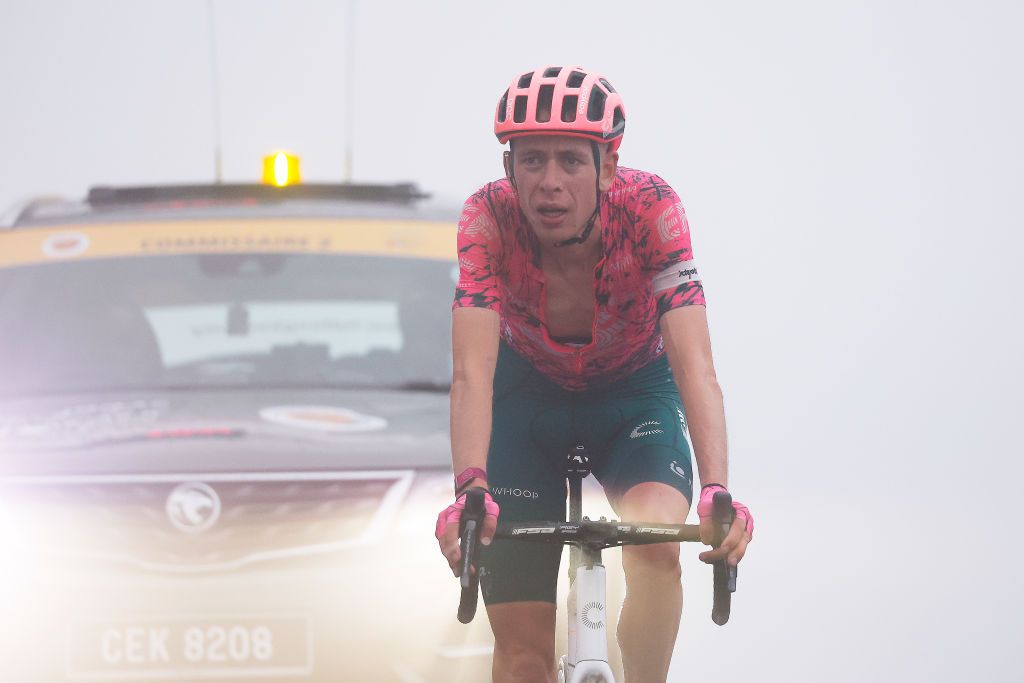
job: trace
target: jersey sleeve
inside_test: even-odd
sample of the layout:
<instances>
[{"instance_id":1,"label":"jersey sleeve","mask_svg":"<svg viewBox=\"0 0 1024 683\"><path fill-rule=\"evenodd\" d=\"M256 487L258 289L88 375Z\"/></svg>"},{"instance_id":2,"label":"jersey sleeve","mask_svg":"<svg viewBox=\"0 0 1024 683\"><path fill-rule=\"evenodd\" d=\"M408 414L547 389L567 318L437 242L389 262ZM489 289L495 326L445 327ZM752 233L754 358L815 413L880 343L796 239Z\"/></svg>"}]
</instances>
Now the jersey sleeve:
<instances>
[{"instance_id":1,"label":"jersey sleeve","mask_svg":"<svg viewBox=\"0 0 1024 683\"><path fill-rule=\"evenodd\" d=\"M706 305L704 291L698 272L691 245L690 231L685 211L676 193L663 181L655 176L653 184L659 189L656 196L647 198L642 213L646 223L647 269L651 277L652 290L655 297L659 316L672 309L690 305Z\"/></svg>"},{"instance_id":2,"label":"jersey sleeve","mask_svg":"<svg viewBox=\"0 0 1024 683\"><path fill-rule=\"evenodd\" d=\"M498 265L501 252L501 239L496 222L482 193L477 193L465 203L458 227L457 245L459 269L459 279L456 287L453 308L472 307L488 308L500 313L500 300L497 282Z\"/></svg>"}]
</instances>

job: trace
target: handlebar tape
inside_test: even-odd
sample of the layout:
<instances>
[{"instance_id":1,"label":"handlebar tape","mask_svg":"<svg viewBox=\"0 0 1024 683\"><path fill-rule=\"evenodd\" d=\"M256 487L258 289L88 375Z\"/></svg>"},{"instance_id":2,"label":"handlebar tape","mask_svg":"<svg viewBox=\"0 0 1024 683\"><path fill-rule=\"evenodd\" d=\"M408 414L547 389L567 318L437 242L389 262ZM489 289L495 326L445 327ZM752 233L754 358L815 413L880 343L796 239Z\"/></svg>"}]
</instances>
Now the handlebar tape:
<instances>
[{"instance_id":1,"label":"handlebar tape","mask_svg":"<svg viewBox=\"0 0 1024 683\"><path fill-rule=\"evenodd\" d=\"M727 561L724 559L714 563L713 567L714 583L714 593L712 619L717 625L724 625L729 621L731 606L731 593L736 591L737 568L728 566ZM726 491L719 491L714 494L713 502L712 517L716 532L713 546L717 548L721 545L729 531L735 516L735 511L732 506L731 494Z\"/></svg>"},{"instance_id":2,"label":"handlebar tape","mask_svg":"<svg viewBox=\"0 0 1024 683\"><path fill-rule=\"evenodd\" d=\"M465 505L460 518L460 543L461 551L460 578L461 594L457 617L461 623L468 624L473 620L477 608L479 589L479 575L475 570L479 533L485 514L485 491L480 488L474 488L467 491Z\"/></svg>"}]
</instances>

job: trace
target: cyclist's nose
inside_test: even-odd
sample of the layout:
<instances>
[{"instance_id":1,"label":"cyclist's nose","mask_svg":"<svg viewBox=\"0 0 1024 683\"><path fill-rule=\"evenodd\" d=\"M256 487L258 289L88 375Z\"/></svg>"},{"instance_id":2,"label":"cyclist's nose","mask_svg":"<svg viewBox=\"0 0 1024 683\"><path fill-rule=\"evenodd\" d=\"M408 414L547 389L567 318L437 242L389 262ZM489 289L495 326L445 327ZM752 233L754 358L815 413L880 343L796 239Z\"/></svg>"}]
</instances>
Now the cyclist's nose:
<instances>
[{"instance_id":1,"label":"cyclist's nose","mask_svg":"<svg viewBox=\"0 0 1024 683\"><path fill-rule=\"evenodd\" d=\"M543 191L548 192L555 192L564 188L564 175L559 165L556 160L551 160L545 164L541 175L539 188Z\"/></svg>"}]
</instances>

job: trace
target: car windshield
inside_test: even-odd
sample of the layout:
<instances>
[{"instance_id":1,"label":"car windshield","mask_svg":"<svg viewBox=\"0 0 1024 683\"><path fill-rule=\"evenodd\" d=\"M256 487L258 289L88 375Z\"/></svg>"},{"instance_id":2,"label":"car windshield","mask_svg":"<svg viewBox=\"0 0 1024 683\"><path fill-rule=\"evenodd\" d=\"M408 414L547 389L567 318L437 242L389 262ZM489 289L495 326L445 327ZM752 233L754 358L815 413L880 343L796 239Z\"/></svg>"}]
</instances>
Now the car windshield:
<instances>
[{"instance_id":1,"label":"car windshield","mask_svg":"<svg viewBox=\"0 0 1024 683\"><path fill-rule=\"evenodd\" d=\"M440 260L343 254L233 253L131 257L73 261L0 269L0 394L8 397L58 393L232 387L356 386L360 387L446 389L450 379L450 310L454 263Z\"/></svg>"}]
</instances>

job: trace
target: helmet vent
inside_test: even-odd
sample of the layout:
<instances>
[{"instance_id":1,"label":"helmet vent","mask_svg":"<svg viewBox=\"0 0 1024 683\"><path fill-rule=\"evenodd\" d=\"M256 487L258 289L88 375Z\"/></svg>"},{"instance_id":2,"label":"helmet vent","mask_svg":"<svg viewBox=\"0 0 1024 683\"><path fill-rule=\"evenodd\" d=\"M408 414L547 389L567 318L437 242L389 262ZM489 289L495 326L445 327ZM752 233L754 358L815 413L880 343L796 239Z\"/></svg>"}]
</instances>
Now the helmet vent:
<instances>
[{"instance_id":1,"label":"helmet vent","mask_svg":"<svg viewBox=\"0 0 1024 683\"><path fill-rule=\"evenodd\" d=\"M584 73L577 71L572 71L567 81L567 87L572 88L579 88L582 84L585 77Z\"/></svg>"},{"instance_id":2,"label":"helmet vent","mask_svg":"<svg viewBox=\"0 0 1024 683\"><path fill-rule=\"evenodd\" d=\"M539 95L537 105L536 118L537 122L542 123L550 121L551 116L552 102L554 90L554 85L549 84L543 85L539 88Z\"/></svg>"},{"instance_id":3,"label":"helmet vent","mask_svg":"<svg viewBox=\"0 0 1024 683\"><path fill-rule=\"evenodd\" d=\"M548 78L557 77L561 71L562 67L552 67L545 70L543 76L544 78Z\"/></svg>"},{"instance_id":4,"label":"helmet vent","mask_svg":"<svg viewBox=\"0 0 1024 683\"><path fill-rule=\"evenodd\" d=\"M575 121L579 97L574 95L564 97L562 102L561 117L562 122L570 123Z\"/></svg>"},{"instance_id":5,"label":"helmet vent","mask_svg":"<svg viewBox=\"0 0 1024 683\"><path fill-rule=\"evenodd\" d=\"M606 94L599 88L595 85L591 90L587 113L587 117L589 121L599 121L603 118L606 100Z\"/></svg>"},{"instance_id":6,"label":"helmet vent","mask_svg":"<svg viewBox=\"0 0 1024 683\"><path fill-rule=\"evenodd\" d=\"M534 72L529 72L522 75L518 82L518 88L523 89L527 88L530 86Z\"/></svg>"},{"instance_id":7,"label":"helmet vent","mask_svg":"<svg viewBox=\"0 0 1024 683\"><path fill-rule=\"evenodd\" d=\"M526 120L527 104L528 97L524 95L520 95L515 97L514 114L513 119L515 123L522 123Z\"/></svg>"},{"instance_id":8,"label":"helmet vent","mask_svg":"<svg viewBox=\"0 0 1024 683\"><path fill-rule=\"evenodd\" d=\"M614 131L620 128L620 127L624 127L625 121L625 117L623 111L621 107L615 107L612 126Z\"/></svg>"},{"instance_id":9,"label":"helmet vent","mask_svg":"<svg viewBox=\"0 0 1024 683\"><path fill-rule=\"evenodd\" d=\"M498 111L498 121L504 123L507 117L507 105L509 93L510 91L506 90L499 104Z\"/></svg>"},{"instance_id":10,"label":"helmet vent","mask_svg":"<svg viewBox=\"0 0 1024 683\"><path fill-rule=\"evenodd\" d=\"M602 78L598 80L606 89L610 93L615 93L617 92L606 79Z\"/></svg>"}]
</instances>

